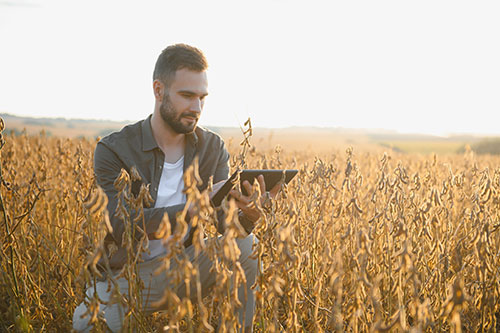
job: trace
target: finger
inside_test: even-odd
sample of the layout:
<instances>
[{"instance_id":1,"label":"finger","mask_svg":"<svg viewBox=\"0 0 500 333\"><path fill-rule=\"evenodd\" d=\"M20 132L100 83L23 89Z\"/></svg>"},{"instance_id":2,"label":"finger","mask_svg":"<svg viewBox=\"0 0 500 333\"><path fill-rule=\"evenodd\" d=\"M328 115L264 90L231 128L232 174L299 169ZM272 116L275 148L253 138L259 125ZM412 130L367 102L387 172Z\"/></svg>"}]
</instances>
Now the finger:
<instances>
[{"instance_id":1,"label":"finger","mask_svg":"<svg viewBox=\"0 0 500 333\"><path fill-rule=\"evenodd\" d=\"M269 192L271 197L274 198L275 198L278 193L279 192L281 188L281 184L279 183L275 185Z\"/></svg>"},{"instance_id":2,"label":"finger","mask_svg":"<svg viewBox=\"0 0 500 333\"><path fill-rule=\"evenodd\" d=\"M229 195L235 199L238 200L238 199L241 195L241 193L235 189L231 189L233 190L230 190Z\"/></svg>"},{"instance_id":3,"label":"finger","mask_svg":"<svg viewBox=\"0 0 500 333\"><path fill-rule=\"evenodd\" d=\"M243 183L243 185L247 193L247 195L250 195L252 192L252 187L249 181L245 180Z\"/></svg>"},{"instance_id":4,"label":"finger","mask_svg":"<svg viewBox=\"0 0 500 333\"><path fill-rule=\"evenodd\" d=\"M248 204L250 201L248 197L243 195L242 193L235 189L234 189L229 192L230 196L231 196L235 199L237 203L240 202L245 205L249 205Z\"/></svg>"},{"instance_id":5,"label":"finger","mask_svg":"<svg viewBox=\"0 0 500 333\"><path fill-rule=\"evenodd\" d=\"M249 212L249 204L242 201L235 200L235 205L236 203L237 208L244 212Z\"/></svg>"},{"instance_id":6,"label":"finger","mask_svg":"<svg viewBox=\"0 0 500 333\"><path fill-rule=\"evenodd\" d=\"M263 175L259 175L257 178L258 181L260 186L261 194L264 194L266 190L266 186L264 177Z\"/></svg>"}]
</instances>

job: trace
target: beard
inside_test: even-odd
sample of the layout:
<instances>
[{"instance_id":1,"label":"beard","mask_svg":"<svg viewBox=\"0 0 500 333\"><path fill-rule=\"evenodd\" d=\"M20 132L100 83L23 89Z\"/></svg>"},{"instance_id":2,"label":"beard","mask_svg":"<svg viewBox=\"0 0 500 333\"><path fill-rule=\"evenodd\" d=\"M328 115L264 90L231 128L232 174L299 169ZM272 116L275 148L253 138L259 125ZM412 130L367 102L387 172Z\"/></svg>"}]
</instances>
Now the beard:
<instances>
[{"instance_id":1,"label":"beard","mask_svg":"<svg viewBox=\"0 0 500 333\"><path fill-rule=\"evenodd\" d=\"M193 132L196 127L197 123L198 114L195 112L189 112L187 111L179 114L169 99L167 92L164 96L162 103L159 108L159 112L161 117L166 124L175 132L179 134L188 134ZM189 124L185 125L181 121L183 117L192 117L196 119L195 121Z\"/></svg>"}]
</instances>

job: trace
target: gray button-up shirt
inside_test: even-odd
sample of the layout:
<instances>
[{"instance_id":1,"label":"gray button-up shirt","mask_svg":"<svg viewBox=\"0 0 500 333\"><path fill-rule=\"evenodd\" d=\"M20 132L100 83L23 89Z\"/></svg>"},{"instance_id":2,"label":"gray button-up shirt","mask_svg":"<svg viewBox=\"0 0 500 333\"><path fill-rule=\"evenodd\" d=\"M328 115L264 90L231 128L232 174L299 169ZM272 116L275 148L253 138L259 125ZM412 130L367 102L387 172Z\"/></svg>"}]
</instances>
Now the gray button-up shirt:
<instances>
[{"instance_id":1,"label":"gray button-up shirt","mask_svg":"<svg viewBox=\"0 0 500 333\"><path fill-rule=\"evenodd\" d=\"M149 189L152 199L156 201L159 184L163 168L165 156L157 144L153 136L150 120L151 115L146 119L125 127L121 131L113 133L101 139L96 146L94 157L94 171L98 185L104 190L108 198L108 210L113 232L106 237L106 241L114 241L120 250L110 260L111 268L119 268L125 263L126 257L125 251L121 246L125 223L114 214L118 203L117 192L113 184L123 168L130 174L131 168L135 167L141 179L132 183L132 194L137 195L142 184L150 184ZM227 179L229 174L229 155L225 147L223 139L215 133L198 126L193 133L186 135L186 143L184 159L184 171L191 165L195 157L198 156L199 172L202 183L198 186L200 190L204 190L208 184L209 179L212 175L214 183ZM157 231L164 214L168 214L173 231L176 223L176 214L184 209L184 204L167 207L154 208L154 203L149 207L144 207L145 233L151 234ZM142 218L138 224L142 229L143 223Z\"/></svg>"}]
</instances>

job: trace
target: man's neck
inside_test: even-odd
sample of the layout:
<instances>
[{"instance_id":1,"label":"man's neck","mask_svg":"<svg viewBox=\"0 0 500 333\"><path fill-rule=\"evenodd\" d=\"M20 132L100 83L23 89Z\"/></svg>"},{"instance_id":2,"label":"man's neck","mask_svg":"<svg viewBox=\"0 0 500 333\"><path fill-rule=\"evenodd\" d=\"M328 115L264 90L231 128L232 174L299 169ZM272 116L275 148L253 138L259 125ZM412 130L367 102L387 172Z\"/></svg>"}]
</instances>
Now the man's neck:
<instances>
[{"instance_id":1,"label":"man's neck","mask_svg":"<svg viewBox=\"0 0 500 333\"><path fill-rule=\"evenodd\" d=\"M159 147L165 155L165 161L171 163L175 162L184 155L185 139L185 134L180 134L174 131L171 127L166 124L158 113L153 113L151 120L151 125L154 139L155 139Z\"/></svg>"}]
</instances>

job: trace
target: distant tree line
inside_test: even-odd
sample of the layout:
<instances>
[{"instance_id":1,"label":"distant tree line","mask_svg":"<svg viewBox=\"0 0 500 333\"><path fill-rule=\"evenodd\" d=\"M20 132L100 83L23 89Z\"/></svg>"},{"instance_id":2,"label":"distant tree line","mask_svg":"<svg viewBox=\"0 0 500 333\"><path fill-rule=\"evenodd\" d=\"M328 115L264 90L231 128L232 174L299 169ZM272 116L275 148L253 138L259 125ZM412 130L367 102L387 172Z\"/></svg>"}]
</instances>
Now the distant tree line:
<instances>
[{"instance_id":1,"label":"distant tree line","mask_svg":"<svg viewBox=\"0 0 500 333\"><path fill-rule=\"evenodd\" d=\"M477 154L483 154L500 155L500 138L487 138L470 145L471 150ZM458 153L462 153L466 151L466 146L462 146L458 151Z\"/></svg>"}]
</instances>

